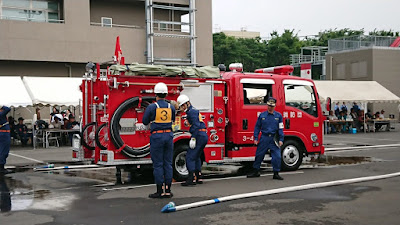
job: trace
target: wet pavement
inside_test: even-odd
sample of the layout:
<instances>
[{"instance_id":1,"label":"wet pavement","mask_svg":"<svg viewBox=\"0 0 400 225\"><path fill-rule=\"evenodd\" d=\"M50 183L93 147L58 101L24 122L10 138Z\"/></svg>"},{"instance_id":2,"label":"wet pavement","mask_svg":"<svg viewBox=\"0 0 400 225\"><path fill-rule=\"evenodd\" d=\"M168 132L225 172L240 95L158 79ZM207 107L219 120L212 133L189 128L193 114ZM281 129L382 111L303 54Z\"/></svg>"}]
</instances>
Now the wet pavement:
<instances>
[{"instance_id":1,"label":"wet pavement","mask_svg":"<svg viewBox=\"0 0 400 225\"><path fill-rule=\"evenodd\" d=\"M8 166L15 167L16 172L0 178L1 202L0 224L14 225L36 224L194 224L396 224L400 219L400 197L398 193L399 177L391 179L281 194L240 200L169 214L161 214L160 210L170 199L153 200L146 197L155 190L151 170L133 174L122 172L124 185L115 185L115 167L107 167L83 169L57 170L44 172L33 172L34 167L53 162L55 166L70 165L61 155L70 154L70 149L32 150L26 149L11 151L30 160L15 156L11 157ZM285 180L281 182L272 180L271 167L267 164L263 164L262 177L254 179L245 179L247 171L238 164L213 165L205 165L205 184L190 188L181 187L178 183L173 184L172 189L175 195L173 199L177 205L229 195L321 182L399 172L400 147L393 147L354 151L346 151L330 152L324 157L317 159L307 158L301 169L293 173L281 173ZM400 143L400 131L372 134L347 134L326 136L328 147L348 146L353 147ZM43 163L33 161L40 159Z\"/></svg>"}]
</instances>

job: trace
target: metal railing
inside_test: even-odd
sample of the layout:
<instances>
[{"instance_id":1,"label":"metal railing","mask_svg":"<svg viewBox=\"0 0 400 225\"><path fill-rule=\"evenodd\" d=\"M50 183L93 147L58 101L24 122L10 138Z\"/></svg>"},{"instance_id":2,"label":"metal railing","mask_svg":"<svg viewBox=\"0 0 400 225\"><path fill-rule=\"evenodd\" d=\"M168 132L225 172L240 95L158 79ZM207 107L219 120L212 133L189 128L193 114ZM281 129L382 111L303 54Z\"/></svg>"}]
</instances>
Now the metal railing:
<instances>
[{"instance_id":1,"label":"metal railing","mask_svg":"<svg viewBox=\"0 0 400 225\"><path fill-rule=\"evenodd\" d=\"M23 17L10 16L6 16L2 15L1 17L0 15L0 19L7 20L25 21L39 22L50 23L64 23L64 20L46 19L39 19Z\"/></svg>"},{"instance_id":2,"label":"metal railing","mask_svg":"<svg viewBox=\"0 0 400 225\"><path fill-rule=\"evenodd\" d=\"M348 50L354 50L362 48L366 48L375 46L382 47L388 47L395 41L396 37L374 36L369 36L362 35L358 36L354 36L334 39L329 40L328 43L328 52L336 52Z\"/></svg>"},{"instance_id":3,"label":"metal railing","mask_svg":"<svg viewBox=\"0 0 400 225\"><path fill-rule=\"evenodd\" d=\"M110 24L108 25L100 23L91 22L90 25L95 26L110 27L128 28L133 29L144 29L144 27L133 25L128 25L114 24Z\"/></svg>"},{"instance_id":4,"label":"metal railing","mask_svg":"<svg viewBox=\"0 0 400 225\"><path fill-rule=\"evenodd\" d=\"M292 54L291 53L290 58L291 65L297 65L305 63L320 63L323 61L325 61L325 56L313 55L306 55L296 54Z\"/></svg>"}]
</instances>

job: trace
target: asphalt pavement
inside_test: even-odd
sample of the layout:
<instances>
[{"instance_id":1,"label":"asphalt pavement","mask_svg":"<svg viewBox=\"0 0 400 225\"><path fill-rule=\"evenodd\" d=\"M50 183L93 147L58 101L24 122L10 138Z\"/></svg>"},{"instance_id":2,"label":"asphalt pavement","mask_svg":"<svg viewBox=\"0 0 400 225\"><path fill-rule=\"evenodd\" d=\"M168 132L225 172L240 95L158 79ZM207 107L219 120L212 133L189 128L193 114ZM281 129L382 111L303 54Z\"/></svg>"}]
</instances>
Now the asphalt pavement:
<instances>
[{"instance_id":1,"label":"asphalt pavement","mask_svg":"<svg viewBox=\"0 0 400 225\"><path fill-rule=\"evenodd\" d=\"M148 199L147 195L155 191L155 187L147 175L140 176L123 185L114 185L112 177L115 171L111 168L94 168L86 170L79 170L40 172L34 172L28 168L52 162L62 165L66 164L71 156L71 150L67 148L41 149L13 149L7 165L27 169L6 176L3 183L10 192L11 211L0 213L1 224L173 224L398 224L400 213L399 177L299 191L236 200L165 214L160 212L161 208L172 200L177 205L185 204L232 195L347 179L380 175L400 172L399 162L400 156L400 135L400 126L396 123L396 129L386 132L350 134L333 134L324 136L327 151L324 160L307 162L298 171L281 173L285 180L277 181L272 179L271 169L267 164L262 173L262 177L250 179L245 177L236 165L222 165L220 170L211 171L204 184L193 187L182 187L177 183L173 184L172 190L175 195L172 199ZM7 194L2 194L2 200L7 198ZM348 158L356 159L349 163ZM384 147L390 144L395 146Z\"/></svg>"}]
</instances>

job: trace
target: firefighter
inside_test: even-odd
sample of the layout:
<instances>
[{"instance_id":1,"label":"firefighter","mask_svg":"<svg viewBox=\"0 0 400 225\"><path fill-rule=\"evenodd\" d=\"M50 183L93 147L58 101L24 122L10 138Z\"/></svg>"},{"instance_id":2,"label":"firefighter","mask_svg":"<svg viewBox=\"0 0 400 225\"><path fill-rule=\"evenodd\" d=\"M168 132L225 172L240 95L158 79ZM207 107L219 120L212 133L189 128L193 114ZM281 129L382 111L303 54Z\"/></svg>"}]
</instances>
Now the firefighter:
<instances>
[{"instance_id":1,"label":"firefighter","mask_svg":"<svg viewBox=\"0 0 400 225\"><path fill-rule=\"evenodd\" d=\"M283 144L284 137L283 128L283 122L282 115L274 110L276 105L276 98L270 97L267 102L268 110L260 114L257 120L254 131L254 143L257 147L255 159L253 166L253 171L247 175L248 178L261 176L259 171L261 164L269 148L270 149L272 158L271 162L273 169L273 179L282 180L284 179L279 175L281 164L281 152L280 148ZM278 144L275 138L276 134L279 138ZM258 138L261 130L261 136L260 141Z\"/></svg>"},{"instance_id":2,"label":"firefighter","mask_svg":"<svg viewBox=\"0 0 400 225\"><path fill-rule=\"evenodd\" d=\"M10 148L11 139L10 134L10 127L6 116L7 114L11 109L8 107L4 106L0 106L0 175L9 173L9 171L5 169L6 160L8 156Z\"/></svg>"},{"instance_id":3,"label":"firefighter","mask_svg":"<svg viewBox=\"0 0 400 225\"><path fill-rule=\"evenodd\" d=\"M154 92L156 95L156 102L147 107L143 116L143 124L148 125L151 121L150 151L153 164L153 174L157 188L157 192L149 195L149 198L170 198L174 195L171 192L171 188L173 172L172 168L173 150L173 141L172 124L175 119L175 109L172 105L165 101L165 98L168 92L168 89L165 83L160 82L155 85ZM162 192L164 188L165 193Z\"/></svg>"},{"instance_id":4,"label":"firefighter","mask_svg":"<svg viewBox=\"0 0 400 225\"><path fill-rule=\"evenodd\" d=\"M186 155L186 165L189 172L189 176L185 182L181 183L182 186L192 186L198 184L202 184L201 163L201 155L208 141L208 136L207 136L205 123L203 122L202 117L198 110L191 105L189 97L185 95L180 95L177 100L182 110L186 112L188 121L190 125L190 132L192 135L189 144L189 148ZM197 178L194 181L194 175Z\"/></svg>"}]
</instances>

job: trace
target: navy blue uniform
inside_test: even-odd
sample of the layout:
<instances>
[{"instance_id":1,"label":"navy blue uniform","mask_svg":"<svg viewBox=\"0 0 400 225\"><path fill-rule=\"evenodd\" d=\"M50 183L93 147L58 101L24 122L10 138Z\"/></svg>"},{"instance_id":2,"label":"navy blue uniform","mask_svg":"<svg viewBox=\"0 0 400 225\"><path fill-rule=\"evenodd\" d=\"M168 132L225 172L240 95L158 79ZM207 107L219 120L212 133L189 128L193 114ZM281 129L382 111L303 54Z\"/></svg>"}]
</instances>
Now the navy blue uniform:
<instances>
[{"instance_id":1,"label":"navy blue uniform","mask_svg":"<svg viewBox=\"0 0 400 225\"><path fill-rule=\"evenodd\" d=\"M0 160L0 165L4 165L6 164L6 160L8 156L10 148L11 139L10 134L10 127L9 127L6 115L11 109L8 107L4 106L1 109L4 111L0 112Z\"/></svg>"},{"instance_id":2,"label":"navy blue uniform","mask_svg":"<svg viewBox=\"0 0 400 225\"><path fill-rule=\"evenodd\" d=\"M206 131L206 127L204 123L201 118L200 112L191 105L186 112L188 121L191 126L189 131L192 135L192 138L196 138L196 145L194 149L188 149L186 156L186 165L189 172L196 172L194 171L201 172L201 155L208 141L208 137Z\"/></svg>"},{"instance_id":3,"label":"navy blue uniform","mask_svg":"<svg viewBox=\"0 0 400 225\"><path fill-rule=\"evenodd\" d=\"M279 135L279 141L283 142L284 138L283 127L283 122L282 115L278 112L274 111L273 113L268 113L270 112L266 111L260 114L256 123L254 131L254 137L257 142L261 130L261 136L260 140L258 144L254 163L252 168L259 170L262 162L268 149L272 150L271 151L273 171L278 172L280 171L281 163L281 152L279 147L275 144L274 137L277 131Z\"/></svg>"},{"instance_id":4,"label":"navy blue uniform","mask_svg":"<svg viewBox=\"0 0 400 225\"><path fill-rule=\"evenodd\" d=\"M17 133L20 138L22 144L24 147L27 143L29 138L28 132L28 129L26 125L24 124L17 124L15 127L15 129Z\"/></svg>"},{"instance_id":5,"label":"navy blue uniform","mask_svg":"<svg viewBox=\"0 0 400 225\"><path fill-rule=\"evenodd\" d=\"M151 158L153 162L153 172L156 185L164 185L162 183L171 184L172 180L173 173L172 169L173 149L173 141L172 124L175 120L175 108L168 103L164 100L158 100L157 102L150 105L146 108L143 118L143 124L147 125L151 122L150 150Z\"/></svg>"}]
</instances>

